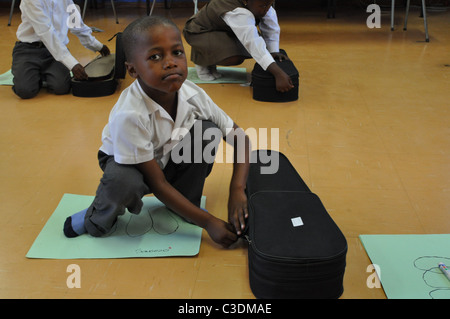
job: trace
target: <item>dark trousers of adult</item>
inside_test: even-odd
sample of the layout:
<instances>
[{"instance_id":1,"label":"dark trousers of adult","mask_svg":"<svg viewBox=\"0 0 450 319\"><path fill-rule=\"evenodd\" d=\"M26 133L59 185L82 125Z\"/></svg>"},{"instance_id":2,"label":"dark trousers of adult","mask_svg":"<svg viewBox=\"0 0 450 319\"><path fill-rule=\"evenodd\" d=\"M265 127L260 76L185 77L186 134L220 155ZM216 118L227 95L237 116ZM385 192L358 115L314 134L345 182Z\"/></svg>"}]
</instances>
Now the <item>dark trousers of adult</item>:
<instances>
[{"instance_id":1,"label":"dark trousers of adult","mask_svg":"<svg viewBox=\"0 0 450 319\"><path fill-rule=\"evenodd\" d=\"M70 72L67 67L60 62L56 61L45 46L40 42L27 43L23 42L16 42L13 52L13 58L11 70L13 77L13 90L20 98L27 99L35 97L39 92L44 81L46 82L48 91L57 95L70 93L71 83Z\"/></svg>"},{"instance_id":2,"label":"dark trousers of adult","mask_svg":"<svg viewBox=\"0 0 450 319\"><path fill-rule=\"evenodd\" d=\"M143 206L142 197L153 192L144 181L144 177L134 165L125 165L115 162L113 157L99 151L99 163L104 173L97 190L95 198L85 215L85 228L90 235L98 237L108 233L114 225L118 217L125 213L125 209L134 214L139 214ZM216 150L221 138L216 137L209 139L203 139L205 129L213 129L220 132L216 125L209 121L197 121L194 126L179 144L191 150L191 157L187 162L175 163L171 157L163 172L169 183L195 205L199 207L206 177L211 173ZM194 152L194 144L201 142L202 155ZM207 144L211 155L209 159L202 156ZM202 132L202 137L194 136L194 131ZM195 125L201 125L202 129L198 131L194 129Z\"/></svg>"}]
</instances>

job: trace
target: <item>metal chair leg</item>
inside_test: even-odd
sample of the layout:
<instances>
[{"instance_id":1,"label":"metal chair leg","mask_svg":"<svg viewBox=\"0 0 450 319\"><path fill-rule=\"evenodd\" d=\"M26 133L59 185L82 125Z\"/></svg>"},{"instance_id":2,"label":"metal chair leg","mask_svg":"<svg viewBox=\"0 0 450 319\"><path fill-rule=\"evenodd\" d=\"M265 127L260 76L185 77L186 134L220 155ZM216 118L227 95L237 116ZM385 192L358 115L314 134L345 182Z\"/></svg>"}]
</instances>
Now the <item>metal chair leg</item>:
<instances>
[{"instance_id":1,"label":"metal chair leg","mask_svg":"<svg viewBox=\"0 0 450 319\"><path fill-rule=\"evenodd\" d=\"M153 2L151 8L150 7L150 0L147 0L146 3L147 11L147 15L150 16L152 15L156 1L157 0L153 0Z\"/></svg>"},{"instance_id":2,"label":"metal chair leg","mask_svg":"<svg viewBox=\"0 0 450 319\"><path fill-rule=\"evenodd\" d=\"M13 13L15 4L15 0L12 0L12 6L11 4L10 14L8 22L8 26L12 25L11 24Z\"/></svg>"},{"instance_id":3,"label":"metal chair leg","mask_svg":"<svg viewBox=\"0 0 450 319\"><path fill-rule=\"evenodd\" d=\"M425 37L425 41L428 42L429 42L429 38L428 31L426 13L426 9L425 0L422 0L422 6L421 4L422 10L421 14L423 17L424 21ZM404 26L403 30L407 31L407 22L409 13L410 1L411 0L407 0L406 9L405 19Z\"/></svg>"},{"instance_id":4,"label":"metal chair leg","mask_svg":"<svg viewBox=\"0 0 450 319\"><path fill-rule=\"evenodd\" d=\"M198 11L198 1L197 0L193 0L194 4L194 13L195 15Z\"/></svg>"},{"instance_id":5,"label":"metal chair leg","mask_svg":"<svg viewBox=\"0 0 450 319\"><path fill-rule=\"evenodd\" d=\"M82 20L84 20L84 18L85 14L88 1L89 0L85 0L82 14Z\"/></svg>"},{"instance_id":6,"label":"metal chair leg","mask_svg":"<svg viewBox=\"0 0 450 319\"><path fill-rule=\"evenodd\" d=\"M111 0L111 3L114 15L116 22L116 24L119 24L118 18L116 12L115 6L114 4L114 0Z\"/></svg>"},{"instance_id":7,"label":"metal chair leg","mask_svg":"<svg viewBox=\"0 0 450 319\"><path fill-rule=\"evenodd\" d=\"M392 0L391 7L391 31L395 30L394 29L394 18L395 4L395 0Z\"/></svg>"},{"instance_id":8,"label":"metal chair leg","mask_svg":"<svg viewBox=\"0 0 450 319\"><path fill-rule=\"evenodd\" d=\"M428 28L427 25L426 8L425 0L422 0L423 16L424 21L425 37L426 42L429 42Z\"/></svg>"},{"instance_id":9,"label":"metal chair leg","mask_svg":"<svg viewBox=\"0 0 450 319\"><path fill-rule=\"evenodd\" d=\"M405 17L404 26L403 30L406 31L407 29L407 22L409 13L410 1L411 0L407 0L406 6L406 10Z\"/></svg>"},{"instance_id":10,"label":"metal chair leg","mask_svg":"<svg viewBox=\"0 0 450 319\"><path fill-rule=\"evenodd\" d=\"M113 12L116 22L116 24L120 24L119 23L115 7L114 0L111 0L111 4L112 6ZM86 9L87 8L88 0L85 0L84 3L84 5L82 13L82 19L84 20Z\"/></svg>"}]
</instances>

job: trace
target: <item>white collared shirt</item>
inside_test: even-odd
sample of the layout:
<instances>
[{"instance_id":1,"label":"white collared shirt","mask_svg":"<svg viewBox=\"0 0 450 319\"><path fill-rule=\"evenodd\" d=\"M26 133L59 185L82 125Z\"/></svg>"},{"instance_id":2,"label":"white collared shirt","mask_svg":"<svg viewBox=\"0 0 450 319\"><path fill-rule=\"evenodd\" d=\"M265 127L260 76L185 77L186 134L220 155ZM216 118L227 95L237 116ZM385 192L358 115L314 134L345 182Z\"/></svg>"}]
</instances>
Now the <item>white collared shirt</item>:
<instances>
[{"instance_id":1,"label":"white collared shirt","mask_svg":"<svg viewBox=\"0 0 450 319\"><path fill-rule=\"evenodd\" d=\"M261 32L261 36L259 36L257 27L255 26L256 22L254 15L247 9L239 7L225 14L221 17L233 31L239 40L257 63L265 70L271 63L275 62L270 53L279 52L280 29L275 9L271 6L267 13L261 20L259 26Z\"/></svg>"},{"instance_id":2,"label":"white collared shirt","mask_svg":"<svg viewBox=\"0 0 450 319\"><path fill-rule=\"evenodd\" d=\"M181 138L180 133L188 133L196 120L209 120L217 125L225 137L233 126L234 122L226 113L215 104L205 91L190 81L186 80L178 92L178 99L177 114L174 122L166 111L143 91L138 81L136 79L130 86L123 91L111 112L108 123L103 130L101 151L109 155L113 155L116 162L123 164L137 164L155 159L163 170L169 160L170 156L167 146L174 147Z\"/></svg>"},{"instance_id":3,"label":"white collared shirt","mask_svg":"<svg viewBox=\"0 0 450 319\"><path fill-rule=\"evenodd\" d=\"M99 51L103 46L92 34L92 30L82 22L80 14L74 11L74 4L72 0L22 0L20 6L22 22L19 26L16 34L19 41L31 43L32 42L42 41L46 47L55 59L64 64L70 71L78 62L70 53L67 46L69 42L68 33L69 30L79 38L82 45L87 48L93 51Z\"/></svg>"}]
</instances>

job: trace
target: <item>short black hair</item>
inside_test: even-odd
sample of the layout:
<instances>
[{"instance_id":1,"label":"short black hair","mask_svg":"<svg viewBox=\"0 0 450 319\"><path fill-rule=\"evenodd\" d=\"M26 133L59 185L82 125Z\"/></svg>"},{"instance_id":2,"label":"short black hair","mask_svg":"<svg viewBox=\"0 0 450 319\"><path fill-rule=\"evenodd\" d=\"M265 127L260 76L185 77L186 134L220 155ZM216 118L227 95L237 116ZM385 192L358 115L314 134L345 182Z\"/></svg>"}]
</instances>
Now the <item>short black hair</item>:
<instances>
[{"instance_id":1,"label":"short black hair","mask_svg":"<svg viewBox=\"0 0 450 319\"><path fill-rule=\"evenodd\" d=\"M179 30L175 23L171 20L165 17L159 16L145 16L134 21L127 26L123 32L122 37L123 51L124 49L126 61L131 62L137 42L139 37L143 32L148 30L156 26L164 25L173 27L179 31Z\"/></svg>"}]
</instances>

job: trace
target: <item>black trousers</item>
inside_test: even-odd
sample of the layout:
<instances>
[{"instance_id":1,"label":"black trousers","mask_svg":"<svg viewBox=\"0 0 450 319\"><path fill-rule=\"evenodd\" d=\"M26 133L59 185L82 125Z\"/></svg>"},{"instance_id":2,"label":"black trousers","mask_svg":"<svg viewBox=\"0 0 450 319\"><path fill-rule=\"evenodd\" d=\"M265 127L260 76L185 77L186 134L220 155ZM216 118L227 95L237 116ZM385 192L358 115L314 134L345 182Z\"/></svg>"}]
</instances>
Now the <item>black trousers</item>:
<instances>
[{"instance_id":1,"label":"black trousers","mask_svg":"<svg viewBox=\"0 0 450 319\"><path fill-rule=\"evenodd\" d=\"M85 218L85 227L88 233L96 237L102 236L110 231L119 216L125 214L125 209L134 214L139 214L143 206L142 197L153 192L144 181L144 177L134 165L125 165L115 162L113 157L99 151L99 163L104 173L97 190L94 201L88 209ZM184 143L177 144L185 146L184 152L189 148L190 152L189 160L179 163L171 157L163 172L168 182L196 206L200 207L200 203L205 180L212 170L214 157L222 135L216 125L209 121L197 121L184 139ZM201 140L201 153L206 149L211 150L209 160L194 150L194 144ZM218 130L214 138L204 139L204 133L206 129ZM171 152L182 153L183 149L175 149ZM200 138L194 134L195 131L203 134ZM195 130L195 125L201 125L201 130Z\"/></svg>"},{"instance_id":2,"label":"black trousers","mask_svg":"<svg viewBox=\"0 0 450 319\"><path fill-rule=\"evenodd\" d=\"M24 99L32 98L38 94L45 80L47 84L47 88L51 93L58 94L66 94L70 92L71 84L70 71L62 63L55 60L46 47L39 43L32 43L16 42L13 52L13 58L11 70L13 77L13 91L20 97Z\"/></svg>"}]
</instances>

